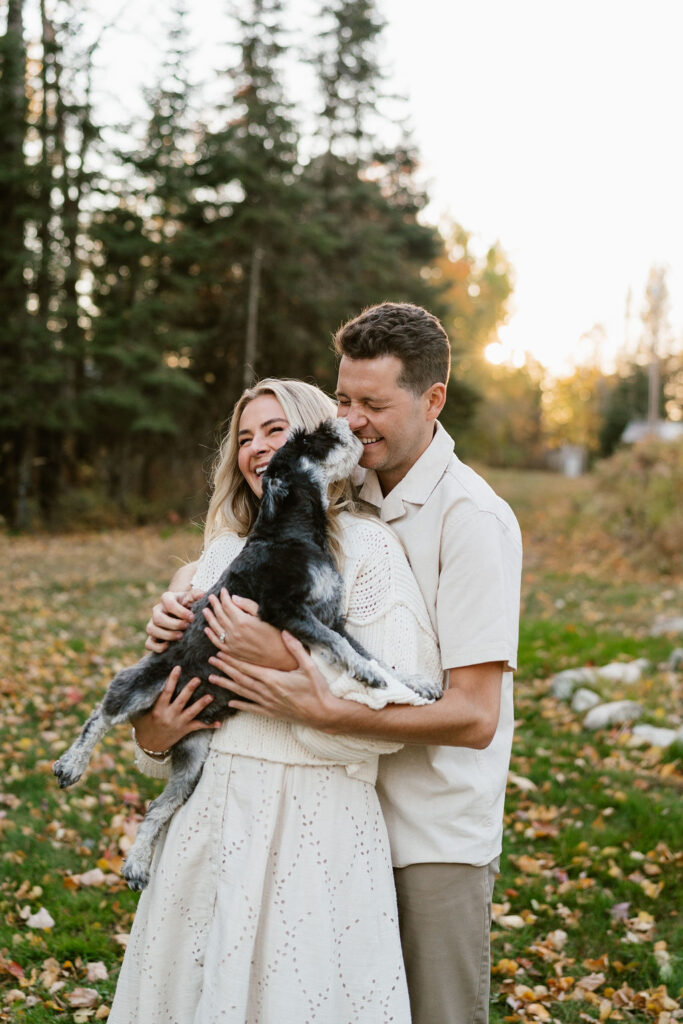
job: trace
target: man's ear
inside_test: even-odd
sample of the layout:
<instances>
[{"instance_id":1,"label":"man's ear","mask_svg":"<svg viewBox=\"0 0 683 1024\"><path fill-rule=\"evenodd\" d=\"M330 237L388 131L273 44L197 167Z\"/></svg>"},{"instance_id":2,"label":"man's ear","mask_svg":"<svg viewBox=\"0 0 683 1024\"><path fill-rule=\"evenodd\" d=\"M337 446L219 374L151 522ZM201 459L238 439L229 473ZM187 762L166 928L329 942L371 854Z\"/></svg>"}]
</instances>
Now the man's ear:
<instances>
[{"instance_id":1,"label":"man's ear","mask_svg":"<svg viewBox=\"0 0 683 1024\"><path fill-rule=\"evenodd\" d=\"M427 401L426 410L428 420L436 420L445 405L447 394L447 385L441 382L437 382L430 386L425 393L426 403Z\"/></svg>"}]
</instances>

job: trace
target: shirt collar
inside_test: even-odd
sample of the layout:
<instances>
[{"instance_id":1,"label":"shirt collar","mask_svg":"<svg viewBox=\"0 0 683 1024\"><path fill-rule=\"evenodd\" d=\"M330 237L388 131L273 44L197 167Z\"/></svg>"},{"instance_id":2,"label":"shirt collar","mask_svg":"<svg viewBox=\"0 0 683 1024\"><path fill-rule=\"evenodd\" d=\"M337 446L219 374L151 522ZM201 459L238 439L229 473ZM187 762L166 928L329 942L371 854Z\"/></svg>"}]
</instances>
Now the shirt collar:
<instances>
[{"instance_id":1,"label":"shirt collar","mask_svg":"<svg viewBox=\"0 0 683 1024\"><path fill-rule=\"evenodd\" d=\"M384 498L375 470L367 470L363 484L360 490L360 497L380 510L381 519L386 522L404 515L404 502L421 505L425 503L443 475L453 454L454 442L438 420L431 443L401 481Z\"/></svg>"}]
</instances>

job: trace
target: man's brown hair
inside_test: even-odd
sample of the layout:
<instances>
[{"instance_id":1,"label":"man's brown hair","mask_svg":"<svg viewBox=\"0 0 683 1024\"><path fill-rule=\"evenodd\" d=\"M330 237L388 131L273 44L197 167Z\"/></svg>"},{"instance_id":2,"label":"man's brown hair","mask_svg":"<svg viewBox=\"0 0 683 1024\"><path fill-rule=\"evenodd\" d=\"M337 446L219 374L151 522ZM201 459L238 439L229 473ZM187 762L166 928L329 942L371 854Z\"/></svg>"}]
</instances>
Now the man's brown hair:
<instances>
[{"instance_id":1,"label":"man's brown hair","mask_svg":"<svg viewBox=\"0 0 683 1024\"><path fill-rule=\"evenodd\" d=\"M391 354L401 361L402 369L398 379L398 385L417 394L422 394L433 384L438 382L447 383L450 369L450 346L447 334L438 319L422 307L406 303L385 302L365 309L361 314L341 326L334 337L334 347L339 356L346 356L350 359L372 359Z\"/></svg>"}]
</instances>

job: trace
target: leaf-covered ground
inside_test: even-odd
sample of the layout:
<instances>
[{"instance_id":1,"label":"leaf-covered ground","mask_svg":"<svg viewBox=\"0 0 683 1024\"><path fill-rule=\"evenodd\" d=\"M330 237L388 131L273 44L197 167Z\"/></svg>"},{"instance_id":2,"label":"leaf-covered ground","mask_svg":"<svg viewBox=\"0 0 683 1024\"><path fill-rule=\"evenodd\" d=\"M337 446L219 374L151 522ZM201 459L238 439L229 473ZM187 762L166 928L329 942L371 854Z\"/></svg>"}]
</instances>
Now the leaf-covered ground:
<instances>
[{"instance_id":1,"label":"leaf-covered ground","mask_svg":"<svg viewBox=\"0 0 683 1024\"><path fill-rule=\"evenodd\" d=\"M505 847L494 907L492 1021L547 1021L618 1020L665 1023L680 1017L682 938L676 912L681 903L682 767L679 750L630 746L627 729L591 734L582 730L580 717L549 695L548 676L566 667L644 656L661 665L680 639L648 635L656 614L673 614L683 605L680 582L632 573L606 540L568 536L572 513L562 481L519 475L497 480L519 512L528 540L520 671L517 681L517 726L506 814ZM181 560L195 557L201 544L197 533L178 530L166 536L149 530L44 538L0 539L9 574L1 616L0 823L0 1021L105 1020L137 899L120 880L118 871L145 804L159 786L133 771L131 738L123 728L108 736L93 759L89 773L74 791L59 791L50 764L69 743L114 672L140 654L142 629L153 600ZM646 707L646 720L659 724L673 721L680 706L681 675L653 669L639 684L603 695L637 697Z\"/></svg>"}]
</instances>

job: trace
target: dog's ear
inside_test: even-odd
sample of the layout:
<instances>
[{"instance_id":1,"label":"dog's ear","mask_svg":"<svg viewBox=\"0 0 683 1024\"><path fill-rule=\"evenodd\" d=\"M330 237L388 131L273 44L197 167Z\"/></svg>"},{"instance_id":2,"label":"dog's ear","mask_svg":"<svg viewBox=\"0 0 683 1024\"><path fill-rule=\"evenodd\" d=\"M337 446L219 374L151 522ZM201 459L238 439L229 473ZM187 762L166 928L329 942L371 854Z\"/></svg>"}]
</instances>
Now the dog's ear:
<instances>
[{"instance_id":1,"label":"dog's ear","mask_svg":"<svg viewBox=\"0 0 683 1024\"><path fill-rule=\"evenodd\" d=\"M267 474L262 477L262 504L265 510L269 514L273 514L278 504L282 502L288 495L290 489L288 483L280 477L274 476L272 477Z\"/></svg>"},{"instance_id":2,"label":"dog's ear","mask_svg":"<svg viewBox=\"0 0 683 1024\"><path fill-rule=\"evenodd\" d=\"M338 432L333 425L336 421L331 418L320 423L316 429L300 436L299 450L302 454L318 462L323 462L334 448L339 447L340 441Z\"/></svg>"}]
</instances>

